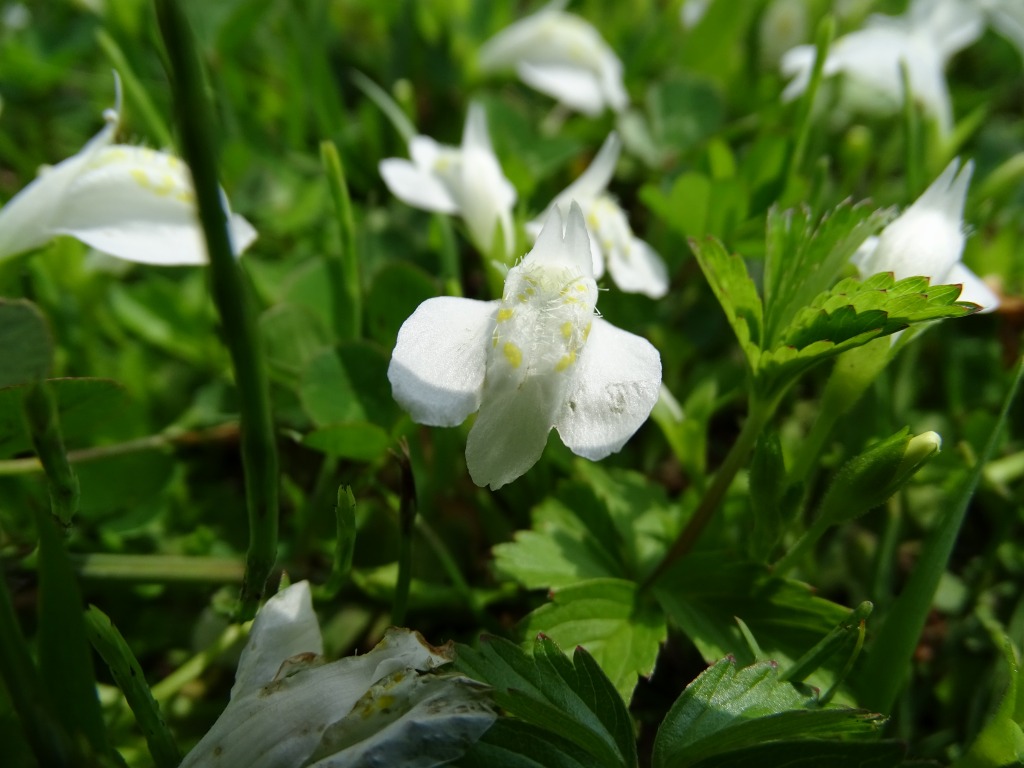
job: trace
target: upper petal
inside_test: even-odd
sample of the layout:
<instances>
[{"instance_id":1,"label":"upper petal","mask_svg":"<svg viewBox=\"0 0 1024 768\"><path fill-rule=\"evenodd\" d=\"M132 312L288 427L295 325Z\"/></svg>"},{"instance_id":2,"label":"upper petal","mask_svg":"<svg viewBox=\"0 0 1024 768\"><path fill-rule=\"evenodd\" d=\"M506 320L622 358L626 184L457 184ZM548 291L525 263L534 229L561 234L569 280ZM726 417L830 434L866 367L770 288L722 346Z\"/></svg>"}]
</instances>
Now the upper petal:
<instances>
[{"instance_id":1,"label":"upper petal","mask_svg":"<svg viewBox=\"0 0 1024 768\"><path fill-rule=\"evenodd\" d=\"M446 184L435 174L401 158L389 158L380 161L379 170L389 190L398 198L408 205L425 210L441 213L452 214L458 213L459 207Z\"/></svg>"},{"instance_id":2,"label":"upper petal","mask_svg":"<svg viewBox=\"0 0 1024 768\"><path fill-rule=\"evenodd\" d=\"M961 262L957 262L943 281L949 284L962 284L962 291L957 301L972 302L982 307L981 313L988 313L997 309L1000 303L998 295L980 278Z\"/></svg>"},{"instance_id":3,"label":"upper petal","mask_svg":"<svg viewBox=\"0 0 1024 768\"><path fill-rule=\"evenodd\" d=\"M323 652L322 637L313 607L308 581L300 581L272 596L259 611L254 621L245 647L239 660L235 683L231 692L232 700L255 692L272 681L286 660L299 654L310 653L320 656Z\"/></svg>"},{"instance_id":4,"label":"upper petal","mask_svg":"<svg viewBox=\"0 0 1024 768\"><path fill-rule=\"evenodd\" d=\"M484 302L455 297L438 297L423 302L401 327L388 372L394 398L418 423L434 426L455 426L479 408L489 346L494 327L497 302Z\"/></svg>"},{"instance_id":5,"label":"upper petal","mask_svg":"<svg viewBox=\"0 0 1024 768\"><path fill-rule=\"evenodd\" d=\"M587 169L560 194L556 198L557 202L568 201L574 199L581 202L598 196L606 190L613 176L621 152L622 142L617 133L613 131L607 138Z\"/></svg>"},{"instance_id":6,"label":"upper petal","mask_svg":"<svg viewBox=\"0 0 1024 768\"><path fill-rule=\"evenodd\" d=\"M552 97L569 107L588 116L596 116L604 110L606 101L598 75L589 69L566 63L539 63L524 61L517 64L517 73L523 81L535 89Z\"/></svg>"},{"instance_id":7,"label":"upper petal","mask_svg":"<svg viewBox=\"0 0 1024 768\"><path fill-rule=\"evenodd\" d=\"M553 207L548 215L532 249L523 259L523 263L538 261L551 265L562 265L577 269L588 278L593 278L593 269L594 259L584 218L580 207L574 200L570 206L563 230L561 211L558 206Z\"/></svg>"},{"instance_id":8,"label":"upper petal","mask_svg":"<svg viewBox=\"0 0 1024 768\"><path fill-rule=\"evenodd\" d=\"M54 233L71 235L97 249L117 257L136 262L167 265L199 265L208 261L205 241L199 224L190 174L182 161L166 153L133 146L110 146L95 153L70 186L52 223ZM252 242L256 231L241 217L229 219L233 247L238 251Z\"/></svg>"},{"instance_id":9,"label":"upper petal","mask_svg":"<svg viewBox=\"0 0 1024 768\"><path fill-rule=\"evenodd\" d=\"M590 335L579 360L575 375L555 426L563 442L576 454L595 461L619 450L648 417L658 398L661 384L661 363L659 353L647 340L617 328L600 318L595 318Z\"/></svg>"}]
</instances>

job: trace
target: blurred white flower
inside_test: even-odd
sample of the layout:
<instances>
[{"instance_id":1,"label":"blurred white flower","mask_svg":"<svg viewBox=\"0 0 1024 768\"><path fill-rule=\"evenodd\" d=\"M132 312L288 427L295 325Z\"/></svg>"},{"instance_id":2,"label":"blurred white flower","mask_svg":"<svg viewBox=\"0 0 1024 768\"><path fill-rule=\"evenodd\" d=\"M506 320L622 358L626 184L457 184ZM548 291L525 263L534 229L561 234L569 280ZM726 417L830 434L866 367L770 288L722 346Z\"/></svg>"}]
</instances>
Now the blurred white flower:
<instances>
[{"instance_id":1,"label":"blurred white flower","mask_svg":"<svg viewBox=\"0 0 1024 768\"><path fill-rule=\"evenodd\" d=\"M388 373L395 399L419 423L435 426L455 426L479 409L466 446L467 465L474 482L496 489L520 477L540 458L552 428L557 430L564 444L576 454L595 461L619 450L648 417L660 391L661 365L659 354L648 341L619 329L595 315L597 289L592 270L592 258L582 211L573 203L564 230L560 210L552 211L532 250L508 273L501 301L484 302L443 296L425 301L401 328Z\"/></svg>"},{"instance_id":2,"label":"blurred white flower","mask_svg":"<svg viewBox=\"0 0 1024 768\"><path fill-rule=\"evenodd\" d=\"M680 19L681 23L685 29L689 30L698 25L705 15L712 0L685 0L680 8Z\"/></svg>"},{"instance_id":3,"label":"blurred white flower","mask_svg":"<svg viewBox=\"0 0 1024 768\"><path fill-rule=\"evenodd\" d=\"M323 768L389 765L429 768L455 760L490 727L495 718L480 684L461 676L421 674L451 661L451 649L430 647L417 633L392 627L377 646L366 654L323 663L322 641L307 582L293 584L270 599L258 613L240 660L229 704L208 733L188 754L180 766L245 766L249 768Z\"/></svg>"},{"instance_id":4,"label":"blurred white flower","mask_svg":"<svg viewBox=\"0 0 1024 768\"><path fill-rule=\"evenodd\" d=\"M139 147L111 144L117 129L121 99L119 82L116 109L104 111L105 127L75 155L44 171L0 210L0 260L43 245L57 235L69 235L102 252L133 262L163 265L196 265L208 262L205 241L198 221L190 173L185 163L167 153ZM256 239L256 231L242 216L228 213L229 232L235 254L241 253Z\"/></svg>"},{"instance_id":5,"label":"blurred white flower","mask_svg":"<svg viewBox=\"0 0 1024 768\"><path fill-rule=\"evenodd\" d=\"M580 17L563 11L564 2L553 2L534 14L515 23L498 33L484 44L479 53L479 63L484 72L514 68L522 81L533 88L552 97L569 108L593 116L609 108L617 112L622 110L628 105L628 97L623 84L622 63L593 26Z\"/></svg>"},{"instance_id":6,"label":"blurred white flower","mask_svg":"<svg viewBox=\"0 0 1024 768\"><path fill-rule=\"evenodd\" d=\"M505 254L511 254L514 244L512 209L517 198L516 190L504 175L490 142L485 111L480 103L471 103L468 111L460 148L442 145L428 137L419 135L411 140L409 149L412 160L390 158L380 161L379 170L390 191L402 201L414 207L435 212L462 216L475 246L483 254L491 254L497 225L501 226Z\"/></svg>"},{"instance_id":7,"label":"blurred white flower","mask_svg":"<svg viewBox=\"0 0 1024 768\"><path fill-rule=\"evenodd\" d=\"M962 291L959 300L978 304L984 312L994 311L1000 303L997 295L961 261L965 240L963 220L963 208L974 164L968 161L961 169L959 159L955 159L918 199L876 237L869 238L851 259L863 277L882 272L892 272L896 280L919 275L929 277L933 284L962 284Z\"/></svg>"},{"instance_id":8,"label":"blurred white flower","mask_svg":"<svg viewBox=\"0 0 1024 768\"><path fill-rule=\"evenodd\" d=\"M634 235L624 211L606 190L613 175L623 144L614 131L608 137L589 167L568 187L555 198L542 215L527 225L527 230L535 239L553 207L568 208L570 201L575 200L582 208L590 237L594 276L600 279L606 266L615 284L623 291L641 293L654 298L664 297L668 289L668 274L663 260L648 244Z\"/></svg>"},{"instance_id":9,"label":"blurred white flower","mask_svg":"<svg viewBox=\"0 0 1024 768\"><path fill-rule=\"evenodd\" d=\"M783 55L788 51L810 38L809 21L806 0L771 0L762 13L759 26L760 62L766 68L777 68Z\"/></svg>"},{"instance_id":10,"label":"blurred white flower","mask_svg":"<svg viewBox=\"0 0 1024 768\"><path fill-rule=\"evenodd\" d=\"M996 32L1005 38L1017 48L1022 58L1024 58L1024 3L1019 0L976 0L989 17L989 26Z\"/></svg>"},{"instance_id":11,"label":"blurred white flower","mask_svg":"<svg viewBox=\"0 0 1024 768\"><path fill-rule=\"evenodd\" d=\"M823 70L824 77L840 75L844 77L841 105L848 112L881 115L894 114L901 108L904 98L900 64L905 62L911 94L936 121L944 134L952 129L953 115L944 70L947 62L954 54L979 38L984 30L984 18L976 5L955 0L915 0L905 15L898 17L872 15L864 28L841 37L830 48ZM789 50L781 59L780 68L784 75L793 78L783 93L784 100L791 100L803 93L809 82L815 56L815 46L803 45Z\"/></svg>"}]
</instances>

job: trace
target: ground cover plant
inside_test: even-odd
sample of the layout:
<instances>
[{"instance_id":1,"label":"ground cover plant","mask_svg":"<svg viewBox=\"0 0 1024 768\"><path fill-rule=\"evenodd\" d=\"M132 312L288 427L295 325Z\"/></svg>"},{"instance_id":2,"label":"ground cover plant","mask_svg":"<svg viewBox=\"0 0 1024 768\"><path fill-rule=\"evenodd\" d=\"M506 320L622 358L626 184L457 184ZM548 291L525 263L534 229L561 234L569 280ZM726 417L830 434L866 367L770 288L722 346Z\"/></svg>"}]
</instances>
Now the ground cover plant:
<instances>
[{"instance_id":1,"label":"ground cover plant","mask_svg":"<svg viewBox=\"0 0 1024 768\"><path fill-rule=\"evenodd\" d=\"M536 3L223 0L4 3L0 19L0 763L13 766L701 766L1008 766L1024 761L1024 489L1024 416L1020 404L1024 207L1024 6L1016 0L800 0Z\"/></svg>"}]
</instances>

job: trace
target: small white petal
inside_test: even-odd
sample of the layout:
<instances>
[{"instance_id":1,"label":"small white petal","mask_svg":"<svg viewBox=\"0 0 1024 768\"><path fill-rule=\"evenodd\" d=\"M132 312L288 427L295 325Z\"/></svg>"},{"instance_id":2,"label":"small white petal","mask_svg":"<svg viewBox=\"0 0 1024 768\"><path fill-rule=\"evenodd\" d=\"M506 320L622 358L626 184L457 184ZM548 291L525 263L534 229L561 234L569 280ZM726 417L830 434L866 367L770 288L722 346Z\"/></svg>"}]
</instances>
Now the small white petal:
<instances>
[{"instance_id":1,"label":"small white petal","mask_svg":"<svg viewBox=\"0 0 1024 768\"><path fill-rule=\"evenodd\" d=\"M589 116L598 116L605 108L605 98L600 81L595 73L571 64L524 62L517 64L517 74L526 84L577 111Z\"/></svg>"},{"instance_id":2,"label":"small white petal","mask_svg":"<svg viewBox=\"0 0 1024 768\"><path fill-rule=\"evenodd\" d=\"M474 149L481 150L489 154L493 154L493 150L489 135L486 114L483 105L478 102L472 102L469 106L464 127L462 141L462 150Z\"/></svg>"},{"instance_id":3,"label":"small white petal","mask_svg":"<svg viewBox=\"0 0 1024 768\"><path fill-rule=\"evenodd\" d=\"M619 450L648 417L659 396L661 381L661 361L657 350L645 339L617 328L600 318L595 318L590 335L582 353L556 427L563 442L576 454L592 460L597 460Z\"/></svg>"},{"instance_id":4,"label":"small white petal","mask_svg":"<svg viewBox=\"0 0 1024 768\"><path fill-rule=\"evenodd\" d=\"M561 212L558 207L552 208L531 251L523 259L523 264L538 262L553 266L557 265L577 270L588 278L593 278L593 257L586 225L580 206L574 200L570 205L568 215L563 226Z\"/></svg>"},{"instance_id":5,"label":"small white petal","mask_svg":"<svg viewBox=\"0 0 1024 768\"><path fill-rule=\"evenodd\" d=\"M394 398L418 423L436 426L456 426L479 408L484 379L487 356L494 327L498 302L484 302L455 297L437 297L429 300L420 305L401 327L388 372Z\"/></svg>"},{"instance_id":6,"label":"small white petal","mask_svg":"<svg viewBox=\"0 0 1024 768\"><path fill-rule=\"evenodd\" d=\"M957 262L942 282L949 284L962 284L962 291L957 301L972 302L982 307L981 313L988 313L997 309L1000 303L999 297L988 285L961 262Z\"/></svg>"},{"instance_id":7,"label":"small white petal","mask_svg":"<svg viewBox=\"0 0 1024 768\"><path fill-rule=\"evenodd\" d=\"M610 252L608 259L608 269L615 284L625 292L641 293L655 299L661 298L666 295L669 283L667 269L663 260L647 243L634 236L629 242L626 250L617 249Z\"/></svg>"},{"instance_id":8,"label":"small white petal","mask_svg":"<svg viewBox=\"0 0 1024 768\"><path fill-rule=\"evenodd\" d=\"M473 240L479 250L484 253L490 253L493 245L495 231L500 222L502 228L504 253L510 255L514 246L514 229L512 221L512 209L517 198L516 190L506 178L491 147L485 113L481 104L473 103L470 107L463 136L458 178L453 179L453 191Z\"/></svg>"},{"instance_id":9,"label":"small white petal","mask_svg":"<svg viewBox=\"0 0 1024 768\"><path fill-rule=\"evenodd\" d=\"M232 700L254 693L273 680L286 660L297 655L309 653L319 656L323 653L322 639L316 615L314 611L308 581L302 581L292 585L271 597L259 611L250 631L248 640L239 660L235 683L231 691Z\"/></svg>"},{"instance_id":10,"label":"small white petal","mask_svg":"<svg viewBox=\"0 0 1024 768\"><path fill-rule=\"evenodd\" d=\"M612 131L608 136L598 152L586 170L560 194L555 199L558 204L574 199L581 202L592 200L602 194L607 188L613 176L622 148L622 142L617 133Z\"/></svg>"},{"instance_id":11,"label":"small white petal","mask_svg":"<svg viewBox=\"0 0 1024 768\"><path fill-rule=\"evenodd\" d=\"M402 158L390 158L379 161L379 171L390 192L403 202L414 207L439 213L454 214L458 213L458 206L447 186L434 174Z\"/></svg>"}]
</instances>

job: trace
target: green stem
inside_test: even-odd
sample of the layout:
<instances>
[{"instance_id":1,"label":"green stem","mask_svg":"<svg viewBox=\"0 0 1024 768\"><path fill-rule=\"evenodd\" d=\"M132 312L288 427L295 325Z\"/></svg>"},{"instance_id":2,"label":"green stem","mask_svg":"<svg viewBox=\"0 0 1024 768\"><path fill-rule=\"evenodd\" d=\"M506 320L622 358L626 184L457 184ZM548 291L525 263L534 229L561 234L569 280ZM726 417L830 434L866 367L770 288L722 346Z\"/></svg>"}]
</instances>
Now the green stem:
<instances>
[{"instance_id":1,"label":"green stem","mask_svg":"<svg viewBox=\"0 0 1024 768\"><path fill-rule=\"evenodd\" d=\"M338 488L335 508L336 526L336 545L332 570L327 582L315 592L318 599L330 600L336 596L343 586L351 571L357 532L355 515L356 501L350 486L344 485Z\"/></svg>"},{"instance_id":2,"label":"green stem","mask_svg":"<svg viewBox=\"0 0 1024 768\"><path fill-rule=\"evenodd\" d=\"M217 441L237 439L238 433L238 424L233 422L202 430L193 430L169 429L162 433L120 443L77 450L67 452L67 459L72 465L105 459L122 455L150 450L156 450L177 445L189 445ZM44 471L43 463L36 457L18 459L0 460L0 476L13 476Z\"/></svg>"},{"instance_id":3,"label":"green stem","mask_svg":"<svg viewBox=\"0 0 1024 768\"><path fill-rule=\"evenodd\" d=\"M411 580L412 537L416 514L416 487L407 445L403 438L400 444L400 453L396 453L401 469L401 487L399 509L399 543L398 572L395 589L395 596L392 608L391 621L394 626L404 625Z\"/></svg>"},{"instance_id":4,"label":"green stem","mask_svg":"<svg viewBox=\"0 0 1024 768\"><path fill-rule=\"evenodd\" d=\"M244 564L239 558L166 555L144 555L93 553L70 556L77 572L83 579L151 583L238 583L244 578Z\"/></svg>"},{"instance_id":5,"label":"green stem","mask_svg":"<svg viewBox=\"0 0 1024 768\"><path fill-rule=\"evenodd\" d=\"M176 0L157 0L158 19L167 51L184 158L191 169L198 209L209 253L211 290L233 363L241 416L241 434L249 523L249 544L246 562L246 576L241 589L239 616L254 616L276 558L278 534L278 459L270 404L267 371L243 275L232 251L217 175L215 143L210 106L205 96L199 59L187 19Z\"/></svg>"},{"instance_id":6,"label":"green stem","mask_svg":"<svg viewBox=\"0 0 1024 768\"><path fill-rule=\"evenodd\" d=\"M121 633L113 625L108 616L95 606L91 606L85 613L86 628L91 644L109 668L115 681L125 697L147 742L150 753L157 768L174 768L181 762L181 755L146 681L141 667Z\"/></svg>"},{"instance_id":7,"label":"green stem","mask_svg":"<svg viewBox=\"0 0 1024 768\"><path fill-rule=\"evenodd\" d=\"M451 220L447 215L439 214L433 217L440 234L440 271L446 295L459 297L463 295L461 284L458 250ZM485 265L488 275L495 270ZM500 289L497 295L501 296ZM503 279L500 284L503 286Z\"/></svg>"},{"instance_id":8,"label":"green stem","mask_svg":"<svg viewBox=\"0 0 1024 768\"><path fill-rule=\"evenodd\" d=\"M647 589L657 582L672 565L690 552L703 531L712 519L737 473L745 464L762 429L770 418L775 409L774 405L767 405L760 401L754 401L746 421L732 447L714 476L697 509L659 564L643 583L641 589Z\"/></svg>"},{"instance_id":9,"label":"green stem","mask_svg":"<svg viewBox=\"0 0 1024 768\"><path fill-rule=\"evenodd\" d=\"M96 40L120 76L125 89L125 94L145 123L152 137L163 148L171 148L174 144L170 131L131 67L123 51L111 35L103 27L96 30Z\"/></svg>"},{"instance_id":10,"label":"green stem","mask_svg":"<svg viewBox=\"0 0 1024 768\"><path fill-rule=\"evenodd\" d=\"M794 567L806 553L820 538L831 525L831 521L819 514L814 521L809 529L804 532L790 550L773 565L773 573L777 576L784 576Z\"/></svg>"},{"instance_id":11,"label":"green stem","mask_svg":"<svg viewBox=\"0 0 1024 768\"><path fill-rule=\"evenodd\" d=\"M188 684L199 677L207 668L229 650L236 646L247 634L251 624L230 624L215 641L201 652L191 658L158 683L152 686L151 690L153 697L159 704L164 706Z\"/></svg>"},{"instance_id":12,"label":"green stem","mask_svg":"<svg viewBox=\"0 0 1024 768\"><path fill-rule=\"evenodd\" d=\"M332 297L332 313L337 339L359 339L362 334L362 296L359 263L355 248L354 228L350 196L341 160L335 144L330 141L323 141L320 146L322 162L326 172L339 230L340 252L336 254L328 253L326 260Z\"/></svg>"},{"instance_id":13,"label":"green stem","mask_svg":"<svg viewBox=\"0 0 1024 768\"><path fill-rule=\"evenodd\" d=\"M52 512L64 527L68 527L77 511L80 493L78 479L70 465L61 434L56 401L46 382L36 382L29 387L24 399L24 408L33 444L48 481Z\"/></svg>"},{"instance_id":14,"label":"green stem","mask_svg":"<svg viewBox=\"0 0 1024 768\"><path fill-rule=\"evenodd\" d=\"M789 159L785 192L782 199L787 200L796 192L795 181L803 164L812 126L812 108L823 77L824 66L835 31L835 19L830 15L823 18L817 30L816 43L816 56L808 85L799 103L795 122L798 127L797 137Z\"/></svg>"},{"instance_id":15,"label":"green stem","mask_svg":"<svg viewBox=\"0 0 1024 768\"><path fill-rule=\"evenodd\" d=\"M0 578L0 675L12 704L12 710L19 719L28 742L40 766L71 766L79 764L73 757L75 750L66 733L57 725L51 706L45 697L44 688L24 637L21 632L5 579Z\"/></svg>"}]
</instances>

